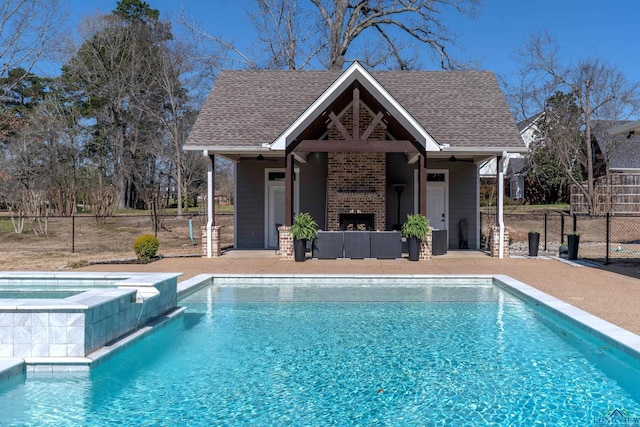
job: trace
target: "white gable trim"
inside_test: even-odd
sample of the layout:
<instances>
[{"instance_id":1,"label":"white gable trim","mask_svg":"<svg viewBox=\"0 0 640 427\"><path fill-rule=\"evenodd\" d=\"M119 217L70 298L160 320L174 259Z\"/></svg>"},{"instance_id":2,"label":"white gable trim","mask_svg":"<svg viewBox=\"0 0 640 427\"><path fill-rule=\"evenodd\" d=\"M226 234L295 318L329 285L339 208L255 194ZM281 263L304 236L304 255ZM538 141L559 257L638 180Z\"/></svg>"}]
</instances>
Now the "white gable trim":
<instances>
[{"instance_id":1,"label":"white gable trim","mask_svg":"<svg viewBox=\"0 0 640 427\"><path fill-rule=\"evenodd\" d=\"M613 136L622 135L627 136L631 134L640 133L640 119L629 123L623 124L608 130L608 133Z\"/></svg>"},{"instance_id":2,"label":"white gable trim","mask_svg":"<svg viewBox=\"0 0 640 427\"><path fill-rule=\"evenodd\" d=\"M356 80L374 96L389 112L392 116L402 124L427 151L440 151L441 147L431 136L381 84L374 79L372 75L357 62L354 62L345 72L280 135L275 141L268 145L271 150L285 150L287 145L293 142L293 136L308 127L318 115L322 113L326 108Z\"/></svg>"}]
</instances>

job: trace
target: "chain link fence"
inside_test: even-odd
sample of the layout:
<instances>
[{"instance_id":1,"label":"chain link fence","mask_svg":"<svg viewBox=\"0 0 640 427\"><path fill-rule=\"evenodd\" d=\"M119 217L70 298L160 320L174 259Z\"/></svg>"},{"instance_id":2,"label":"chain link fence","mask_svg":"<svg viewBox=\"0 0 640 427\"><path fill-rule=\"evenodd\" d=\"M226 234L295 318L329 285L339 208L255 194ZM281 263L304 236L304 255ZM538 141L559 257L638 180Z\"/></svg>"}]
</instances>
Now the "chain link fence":
<instances>
[{"instance_id":1,"label":"chain link fence","mask_svg":"<svg viewBox=\"0 0 640 427\"><path fill-rule=\"evenodd\" d=\"M640 263L640 215L605 215L601 216L573 215L561 212L526 213L528 214L504 214L504 222L509 231L510 243L510 253L517 254L528 254L528 231L536 231L540 233L540 243L539 250L545 252L549 255L558 255L560 246L567 243L567 233L576 232L580 235L580 239L578 257L604 264L615 263ZM495 224L495 213L482 212L481 216L482 234L487 237L489 228Z\"/></svg>"},{"instance_id":2,"label":"chain link fence","mask_svg":"<svg viewBox=\"0 0 640 427\"><path fill-rule=\"evenodd\" d=\"M133 241L142 234L155 234L160 242L159 254L199 255L202 253L202 227L207 223L207 216L202 214L186 215L181 217L174 215L159 215L156 222L150 215L122 215L97 218L93 216L53 217L30 217L20 221L9 216L0 216L0 251L7 252L17 251L44 252L94 253L133 251ZM216 214L216 224L222 226L221 231L222 248L233 247L234 222L233 214Z\"/></svg>"}]
</instances>

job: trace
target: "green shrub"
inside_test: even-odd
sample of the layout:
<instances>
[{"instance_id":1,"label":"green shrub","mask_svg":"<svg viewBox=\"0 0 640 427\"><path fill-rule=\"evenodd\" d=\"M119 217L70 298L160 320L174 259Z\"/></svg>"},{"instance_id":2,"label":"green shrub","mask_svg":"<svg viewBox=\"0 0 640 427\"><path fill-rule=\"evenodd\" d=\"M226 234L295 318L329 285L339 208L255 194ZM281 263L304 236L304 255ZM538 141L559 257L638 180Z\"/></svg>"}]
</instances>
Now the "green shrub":
<instances>
[{"instance_id":1,"label":"green shrub","mask_svg":"<svg viewBox=\"0 0 640 427\"><path fill-rule=\"evenodd\" d=\"M409 238L414 237L420 240L424 240L430 228L428 219L424 215L416 214L408 214L407 219L401 228L403 236Z\"/></svg>"},{"instance_id":2,"label":"green shrub","mask_svg":"<svg viewBox=\"0 0 640 427\"><path fill-rule=\"evenodd\" d=\"M159 241L154 235L150 234L145 234L136 238L133 244L134 250L139 260L149 260L153 258L156 254L159 247Z\"/></svg>"},{"instance_id":3,"label":"green shrub","mask_svg":"<svg viewBox=\"0 0 640 427\"><path fill-rule=\"evenodd\" d=\"M290 231L293 237L298 240L314 240L318 233L318 225L309 213L301 212L296 215L292 225Z\"/></svg>"}]
</instances>

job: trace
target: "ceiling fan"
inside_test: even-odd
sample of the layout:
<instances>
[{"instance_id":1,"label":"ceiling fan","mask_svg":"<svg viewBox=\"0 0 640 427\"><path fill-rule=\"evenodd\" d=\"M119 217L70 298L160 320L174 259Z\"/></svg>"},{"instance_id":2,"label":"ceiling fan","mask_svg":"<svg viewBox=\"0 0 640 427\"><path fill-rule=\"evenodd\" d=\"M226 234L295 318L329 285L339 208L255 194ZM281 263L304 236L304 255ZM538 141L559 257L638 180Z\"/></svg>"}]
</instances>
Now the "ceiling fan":
<instances>
[{"instance_id":1,"label":"ceiling fan","mask_svg":"<svg viewBox=\"0 0 640 427\"><path fill-rule=\"evenodd\" d=\"M267 158L265 157L261 154L259 154L256 158L257 161L269 161L276 162L280 159L272 158Z\"/></svg>"},{"instance_id":2,"label":"ceiling fan","mask_svg":"<svg viewBox=\"0 0 640 427\"><path fill-rule=\"evenodd\" d=\"M460 159L453 155L452 155L447 159L438 160L438 162L469 162L473 163L475 161L472 159Z\"/></svg>"}]
</instances>

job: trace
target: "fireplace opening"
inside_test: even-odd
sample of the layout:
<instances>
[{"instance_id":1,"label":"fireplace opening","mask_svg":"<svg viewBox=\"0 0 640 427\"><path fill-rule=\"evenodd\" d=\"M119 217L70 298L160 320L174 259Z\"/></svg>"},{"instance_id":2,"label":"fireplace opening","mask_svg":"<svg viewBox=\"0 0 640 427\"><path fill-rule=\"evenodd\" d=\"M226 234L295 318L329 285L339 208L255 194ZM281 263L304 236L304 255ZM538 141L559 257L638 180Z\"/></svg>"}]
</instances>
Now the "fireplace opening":
<instances>
[{"instance_id":1,"label":"fireplace opening","mask_svg":"<svg viewBox=\"0 0 640 427\"><path fill-rule=\"evenodd\" d=\"M374 214L370 213L345 213L339 215L339 222L341 231L369 231L374 229Z\"/></svg>"}]
</instances>

